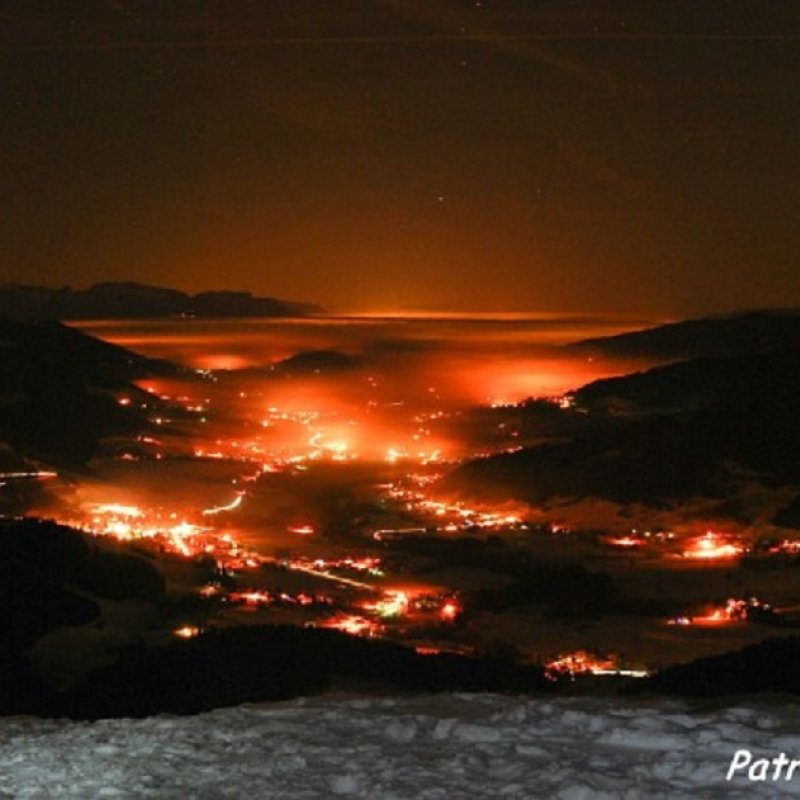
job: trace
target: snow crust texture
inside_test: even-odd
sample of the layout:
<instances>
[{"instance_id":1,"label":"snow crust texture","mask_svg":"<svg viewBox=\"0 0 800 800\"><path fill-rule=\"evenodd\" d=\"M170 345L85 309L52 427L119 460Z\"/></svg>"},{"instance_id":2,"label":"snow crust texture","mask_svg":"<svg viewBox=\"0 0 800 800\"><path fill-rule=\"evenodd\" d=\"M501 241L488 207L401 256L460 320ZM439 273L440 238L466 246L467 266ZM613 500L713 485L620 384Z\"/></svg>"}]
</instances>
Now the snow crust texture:
<instances>
[{"instance_id":1,"label":"snow crust texture","mask_svg":"<svg viewBox=\"0 0 800 800\"><path fill-rule=\"evenodd\" d=\"M680 703L620 701L596 698L525 700L489 695L437 695L399 698L313 698L286 703L226 709L191 717L157 717L141 720L107 720L85 723L19 718L0 719L0 797L139 798L439 798L444 799L493 797L632 800L643 798L758 798L800 796L800 771L790 779L750 781L746 769L725 780L735 753L746 748L754 758L800 758L800 707L755 704L696 713Z\"/></svg>"}]
</instances>

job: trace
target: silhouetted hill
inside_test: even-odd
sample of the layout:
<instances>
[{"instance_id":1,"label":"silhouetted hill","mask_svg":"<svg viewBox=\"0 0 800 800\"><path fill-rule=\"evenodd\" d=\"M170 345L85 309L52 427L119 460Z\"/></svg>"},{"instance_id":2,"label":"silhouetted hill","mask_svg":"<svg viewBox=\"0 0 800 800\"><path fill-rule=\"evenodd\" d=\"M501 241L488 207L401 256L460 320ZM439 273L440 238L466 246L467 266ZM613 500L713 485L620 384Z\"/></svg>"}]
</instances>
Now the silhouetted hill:
<instances>
[{"instance_id":1,"label":"silhouetted hill","mask_svg":"<svg viewBox=\"0 0 800 800\"><path fill-rule=\"evenodd\" d=\"M75 627L100 622L101 614L100 599L161 602L166 585L163 576L149 561L133 554L123 546L95 538L53 522L25 519L21 520L0 520L0 705L0 713L36 713L51 695L51 689L36 675L27 657L28 648L47 634L64 627Z\"/></svg>"},{"instance_id":2,"label":"silhouetted hill","mask_svg":"<svg viewBox=\"0 0 800 800\"><path fill-rule=\"evenodd\" d=\"M573 392L577 406L592 412L641 413L719 406L730 408L740 407L744 410L754 405L767 404L785 409L788 404L794 408L800 393L800 349L726 358L701 358L614 378L595 381Z\"/></svg>"},{"instance_id":3,"label":"silhouetted hill","mask_svg":"<svg viewBox=\"0 0 800 800\"><path fill-rule=\"evenodd\" d=\"M149 358L91 336L66 325L53 321L25 322L0 315L0 388L4 391L15 391L33 376L63 363L80 374L82 378L98 386L111 387L148 375L171 375L178 370L171 362Z\"/></svg>"},{"instance_id":4,"label":"silhouetted hill","mask_svg":"<svg viewBox=\"0 0 800 800\"><path fill-rule=\"evenodd\" d=\"M558 497L579 499L595 497L621 504L640 504L665 509L695 497L712 498L729 515L748 523L754 511L737 502L738 491L754 486L797 488L800 484L800 416L797 412L800 393L800 355L795 351L737 358L705 359L668 366L616 379L596 382L576 392L577 404L588 410L587 422L570 441L543 445L464 464L445 479L444 488L468 497L496 501L515 499L541 505ZM787 506L782 518L794 518L793 506Z\"/></svg>"},{"instance_id":5,"label":"silhouetted hill","mask_svg":"<svg viewBox=\"0 0 800 800\"><path fill-rule=\"evenodd\" d=\"M410 648L386 641L370 640L331 630L280 625L261 625L211 630L192 639L177 641L166 647L123 651L119 663L89 675L84 682L67 694L54 699L44 713L87 719L124 716L139 717L161 713L192 714L230 705L286 699L321 692L339 678L361 681L397 690L432 692L453 691L534 693L551 688L540 667L519 665L510 660L449 654L421 655Z\"/></svg>"},{"instance_id":6,"label":"silhouetted hill","mask_svg":"<svg viewBox=\"0 0 800 800\"><path fill-rule=\"evenodd\" d=\"M774 519L775 524L782 527L796 529L800 529L800 493L793 500L784 507L778 511Z\"/></svg>"},{"instance_id":7,"label":"silhouetted hill","mask_svg":"<svg viewBox=\"0 0 800 800\"><path fill-rule=\"evenodd\" d=\"M204 292L193 296L178 290L130 282L110 282L96 284L84 290L74 290L68 287L56 289L10 283L0 287L0 314L22 319L58 319L62 320L85 319L129 319L179 316L190 317L292 317L318 313L323 309L311 304L290 302L266 297L255 297L250 292L218 291Z\"/></svg>"},{"instance_id":8,"label":"silhouetted hill","mask_svg":"<svg viewBox=\"0 0 800 800\"><path fill-rule=\"evenodd\" d=\"M283 360L274 365L269 369L276 374L289 376L316 374L336 372L353 369L359 365L358 359L343 353L331 350L319 350L315 351L305 351Z\"/></svg>"},{"instance_id":9,"label":"silhouetted hill","mask_svg":"<svg viewBox=\"0 0 800 800\"><path fill-rule=\"evenodd\" d=\"M95 618L99 612L97 606L89 597L119 600L159 600L163 594L166 582L160 572L146 559L130 553L129 549L112 541L106 541L50 521L28 518L19 520L0 520L0 546L3 556L0 560L0 635L22 643L30 644L52 629L67 624L81 625Z\"/></svg>"},{"instance_id":10,"label":"silhouetted hill","mask_svg":"<svg viewBox=\"0 0 800 800\"><path fill-rule=\"evenodd\" d=\"M49 521L27 520L0 520L0 714L36 714L87 718L197 712L227 705L288 698L318 692L342 678L385 687L417 691L454 691L531 692L549 688L540 667L520 665L511 659L444 654L423 656L411 648L385 641L374 641L327 629L269 625L213 628L198 637L157 647L119 646L115 663L85 673L80 683L60 694L48 675L38 676L29 660L30 647L45 636L66 627L104 624L103 600L148 602L161 609L165 604L165 579L150 560L134 553L130 547L82 533Z\"/></svg>"},{"instance_id":11,"label":"silhouetted hill","mask_svg":"<svg viewBox=\"0 0 800 800\"><path fill-rule=\"evenodd\" d=\"M0 440L9 443L17 453L57 465L79 465L91 456L100 438L111 435L128 435L146 427L145 419L136 408L119 406L116 396L123 392L134 397L142 393L129 382L150 375L167 375L175 373L178 368L164 361L149 359L117 346L99 340L56 322L25 323L0 317Z\"/></svg>"},{"instance_id":12,"label":"silhouetted hill","mask_svg":"<svg viewBox=\"0 0 800 800\"><path fill-rule=\"evenodd\" d=\"M800 310L764 310L728 316L689 320L609 337L584 340L571 344L568 348L591 354L622 357L639 357L669 360L713 356L730 356L759 353L782 349L800 348Z\"/></svg>"},{"instance_id":13,"label":"silhouetted hill","mask_svg":"<svg viewBox=\"0 0 800 800\"><path fill-rule=\"evenodd\" d=\"M768 640L735 652L701 659L671 667L646 680L637 682L630 692L655 692L685 696L714 697L769 692L800 694L800 636Z\"/></svg>"},{"instance_id":14,"label":"silhouetted hill","mask_svg":"<svg viewBox=\"0 0 800 800\"><path fill-rule=\"evenodd\" d=\"M655 424L650 420L620 424L597 424L567 443L548 444L478 460L463 465L446 478L441 487L469 498L494 502L514 500L540 505L558 498L600 498L621 504L641 503L657 507L698 494L722 498L727 492L727 480L720 463L721 447L714 433L678 420Z\"/></svg>"}]
</instances>

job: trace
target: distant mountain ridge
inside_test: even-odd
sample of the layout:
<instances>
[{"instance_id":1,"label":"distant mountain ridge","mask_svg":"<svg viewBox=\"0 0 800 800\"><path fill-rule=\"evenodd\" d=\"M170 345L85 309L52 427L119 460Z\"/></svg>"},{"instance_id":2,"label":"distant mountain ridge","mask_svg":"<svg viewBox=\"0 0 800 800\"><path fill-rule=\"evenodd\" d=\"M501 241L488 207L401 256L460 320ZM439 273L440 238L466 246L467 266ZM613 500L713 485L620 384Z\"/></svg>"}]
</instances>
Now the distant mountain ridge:
<instances>
[{"instance_id":1,"label":"distant mountain ridge","mask_svg":"<svg viewBox=\"0 0 800 800\"><path fill-rule=\"evenodd\" d=\"M64 320L87 319L126 319L172 317L300 317L322 312L322 308L312 304L286 301L268 297L257 297L246 291L208 291L193 295L173 289L132 282L103 282L82 290L75 290L69 287L54 289L48 287L9 283L0 286L0 314L27 320L51 319Z\"/></svg>"},{"instance_id":2,"label":"distant mountain ridge","mask_svg":"<svg viewBox=\"0 0 800 800\"><path fill-rule=\"evenodd\" d=\"M775 309L743 312L739 314L686 320L613 336L583 340L567 345L571 349L593 355L677 359L762 353L780 349L800 349L800 309Z\"/></svg>"}]
</instances>

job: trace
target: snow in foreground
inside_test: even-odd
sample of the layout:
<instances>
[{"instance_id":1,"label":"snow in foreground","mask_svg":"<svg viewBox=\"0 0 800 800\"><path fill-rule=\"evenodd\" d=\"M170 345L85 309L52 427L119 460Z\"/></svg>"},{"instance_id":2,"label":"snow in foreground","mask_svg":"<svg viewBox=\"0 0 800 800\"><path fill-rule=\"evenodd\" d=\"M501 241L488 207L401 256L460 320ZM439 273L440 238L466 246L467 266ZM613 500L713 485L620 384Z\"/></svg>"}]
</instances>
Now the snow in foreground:
<instances>
[{"instance_id":1,"label":"snow in foreground","mask_svg":"<svg viewBox=\"0 0 800 800\"><path fill-rule=\"evenodd\" d=\"M523 700L486 695L439 695L430 697L350 699L324 697L279 704L224 709L198 716L72 723L22 718L0 719L0 796L28 797L299 798L346 796L377 798L542 797L576 800L580 798L779 797L800 793L800 775L774 780L773 757L800 758L800 707L748 706L696 713L681 704L598 699ZM751 763L726 782L726 774L737 751L749 751ZM747 770L766 780L750 782Z\"/></svg>"}]
</instances>

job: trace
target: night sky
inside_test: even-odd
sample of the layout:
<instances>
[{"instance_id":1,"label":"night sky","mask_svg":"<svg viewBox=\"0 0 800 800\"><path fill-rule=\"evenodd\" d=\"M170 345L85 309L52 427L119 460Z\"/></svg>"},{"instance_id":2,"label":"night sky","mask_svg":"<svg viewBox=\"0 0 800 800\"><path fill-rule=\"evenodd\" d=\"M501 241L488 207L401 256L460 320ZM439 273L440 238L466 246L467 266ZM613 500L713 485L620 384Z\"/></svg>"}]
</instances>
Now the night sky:
<instances>
[{"instance_id":1,"label":"night sky","mask_svg":"<svg viewBox=\"0 0 800 800\"><path fill-rule=\"evenodd\" d=\"M471 0L105 0L2 0L0 15L0 280L82 287L100 280L135 280L193 291L229 288L318 303L332 309L448 309L538 311L633 311L676 316L759 306L800 306L800 3L796 0Z\"/></svg>"}]
</instances>

